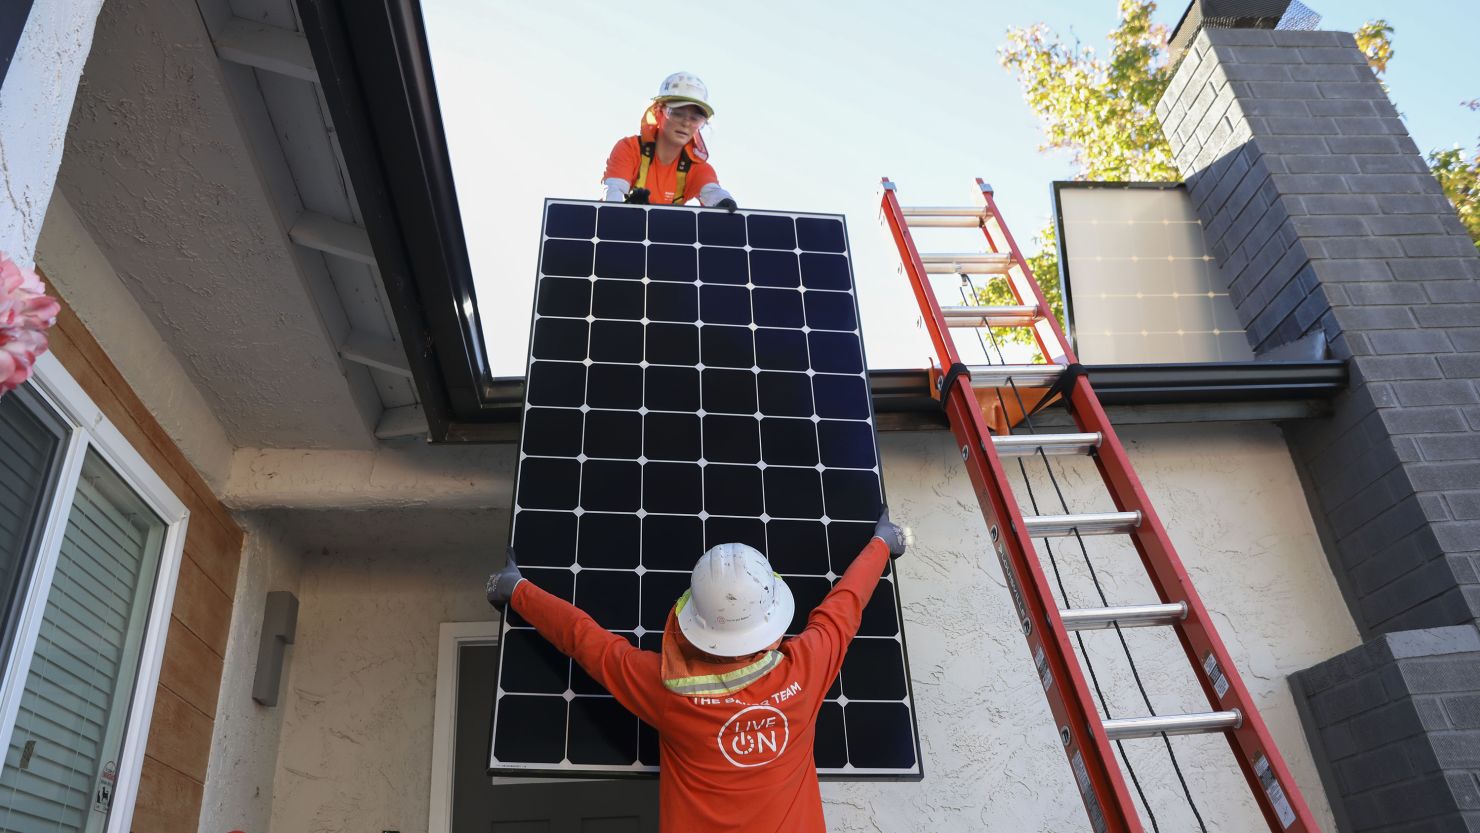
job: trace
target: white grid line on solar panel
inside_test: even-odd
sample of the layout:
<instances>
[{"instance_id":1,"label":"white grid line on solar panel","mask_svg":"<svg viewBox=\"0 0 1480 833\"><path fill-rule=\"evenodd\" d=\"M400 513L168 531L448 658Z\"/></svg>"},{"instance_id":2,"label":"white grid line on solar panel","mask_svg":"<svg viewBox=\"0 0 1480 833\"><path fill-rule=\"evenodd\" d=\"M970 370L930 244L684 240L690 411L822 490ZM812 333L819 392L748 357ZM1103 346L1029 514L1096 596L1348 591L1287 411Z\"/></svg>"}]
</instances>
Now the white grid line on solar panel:
<instances>
[{"instance_id":1,"label":"white grid line on solar panel","mask_svg":"<svg viewBox=\"0 0 1480 833\"><path fill-rule=\"evenodd\" d=\"M634 573L641 575L656 573L675 575L691 575L693 570L679 570L663 568L629 567L609 567L583 566L577 564L569 566L524 565L527 569L550 570L563 570L577 574L585 572L608 572L621 574ZM836 579L837 574L830 571L826 573L806 572L780 572L776 574L786 578L814 578L831 576ZM893 581L892 574L880 576L883 581ZM796 519L779 518L775 520L813 520L811 519ZM732 516L741 519L749 519L748 517ZM542 510L524 510L528 511L544 511Z\"/></svg>"},{"instance_id":2,"label":"white grid line on solar panel","mask_svg":"<svg viewBox=\"0 0 1480 833\"><path fill-rule=\"evenodd\" d=\"M696 238L698 217L705 215L717 218L723 216L710 209L697 209L691 206L619 204L596 204L592 202L549 200L544 213L548 221L549 206L562 205L592 208L639 209L649 214L654 211L668 211L690 213L696 220ZM734 212L726 212L730 217L745 218L753 217L789 219L794 223L798 218L842 225L842 220L838 215L803 212L778 212L750 209L741 209ZM570 236L548 234L548 223L542 223L541 236L542 242L549 239L598 241L603 239L598 234ZM650 232L646 227L641 241L625 237L603 238L609 242L649 242ZM847 240L845 236L841 242L844 247L843 252L835 252L831 249L798 248L797 251L818 251L828 253L845 253L847 249ZM726 247L718 243L702 243L697 241L693 244L681 243L667 243L673 245L713 246ZM772 247L760 247L785 251L791 249Z\"/></svg>"},{"instance_id":3,"label":"white grid line on solar panel","mask_svg":"<svg viewBox=\"0 0 1480 833\"><path fill-rule=\"evenodd\" d=\"M865 471L880 474L878 467L815 464L811 465L799 464L767 463L763 460L756 463L730 463L712 462L702 458L696 460L674 457L609 457L584 455L528 454L521 452L519 459L547 459L608 462L635 462L641 466L649 462L662 463L689 463L703 468L711 465L753 468L764 470L773 468L784 469L823 471L837 470L842 471Z\"/></svg>"},{"instance_id":4,"label":"white grid line on solar panel","mask_svg":"<svg viewBox=\"0 0 1480 833\"><path fill-rule=\"evenodd\" d=\"M691 415L701 418L711 413L707 411L690 411L643 407L635 409L607 408L585 406L526 404L525 411L535 409L560 410L588 412L652 414ZM757 419L793 419L811 421L848 422L872 424L872 418L819 417L815 413L811 416L803 416L740 412L717 412L711 412L717 416L753 416ZM830 374L835 375L857 376L862 374ZM767 372L787 372L785 371L763 371Z\"/></svg>"},{"instance_id":5,"label":"white grid line on solar panel","mask_svg":"<svg viewBox=\"0 0 1480 833\"><path fill-rule=\"evenodd\" d=\"M825 373L844 375L862 375L866 373L862 355L861 334L857 331L842 331L811 329L804 333L808 367L804 370L785 367L763 367L756 363L760 361L758 344L750 327L712 324L702 327L694 326L696 343L658 347L648 345L649 328L693 326L678 322L653 322L644 326L635 321L609 321L608 323L629 323L643 328L641 348L635 348L645 356L653 349L677 350L702 356L705 350L704 334L737 330L752 332L750 348L752 365L727 364L722 356L718 364L709 364L701 361L685 362L648 361L647 357L629 362L591 359L591 342L595 337L595 326L587 326L585 349L578 360L567 348L560 354L554 353L550 344L536 347L544 356L531 351L530 365L538 361L562 361L588 364L606 364L645 367L651 366L690 367L698 370L713 369L731 369L780 372L802 372L811 375ZM855 349L847 358L848 364L859 366L858 371L817 369L812 354L813 339L809 337L814 333L820 336L850 336L856 340ZM712 343L707 349L712 353L736 348L732 345L717 345ZM775 353L766 355L767 364L780 363L781 359ZM551 320L572 321L588 324L583 319L560 318ZM537 325L532 328L535 340L541 336ZM801 333L801 330L778 330L777 332ZM768 350L776 345L767 342ZM629 343L625 349L635 349Z\"/></svg>"},{"instance_id":6,"label":"white grid line on solar panel","mask_svg":"<svg viewBox=\"0 0 1480 833\"><path fill-rule=\"evenodd\" d=\"M701 512L666 512L642 510L627 512L612 510L586 510L578 504L568 509L535 506L523 507L516 502L514 508L516 512L530 511L541 512L583 514L636 515L641 512L640 517L693 517L702 520L710 519L759 520L764 523L770 520L815 522L825 524L836 523L864 523L862 518L832 518L826 515L810 517L771 515L765 512L760 515L747 514L743 515ZM839 467L829 467L827 471L871 472L878 475L877 469L846 469ZM757 467L750 464L710 464L738 469L752 469ZM800 470L816 470L811 467L794 467ZM620 459L616 462L633 462ZM766 468L781 468L778 466L770 466ZM567 458L547 458L552 459L571 459Z\"/></svg>"},{"instance_id":7,"label":"white grid line on solar panel","mask_svg":"<svg viewBox=\"0 0 1480 833\"><path fill-rule=\"evenodd\" d=\"M861 336L861 330L803 326L796 328L786 328L752 324L745 325L726 323L706 323L702 321L693 321L666 319L658 319L606 318L588 315L583 317L579 316L546 315L536 313L532 319L536 322L547 319L571 321L579 321L587 323L624 323L637 324L645 327L652 324L689 325L697 329L723 329L748 330L752 332L767 330L778 332L799 332L806 334L813 332L837 333ZM848 293L814 289L813 293L824 292L836 295L852 295Z\"/></svg>"},{"instance_id":8,"label":"white grid line on solar panel","mask_svg":"<svg viewBox=\"0 0 1480 833\"><path fill-rule=\"evenodd\" d=\"M753 284L705 284L697 280L694 284L682 283L665 284L678 289L689 285L703 291L704 287L720 287L724 289L744 289L749 296L745 301L750 304L750 324L741 324L737 321L704 321L702 316L678 318L648 317L651 300L644 296L644 307L639 317L611 317L595 314L595 292L586 301L587 315L563 315L535 311L533 321L541 321L550 318L594 324L599 321L638 324L645 327L649 324L684 324L695 328L712 327L734 327L758 333L762 331L781 333L816 333L851 333L859 337L864 332L858 328L857 313L851 305L840 309L821 309L814 305L808 307L808 297L818 297L847 296L850 300L854 295L851 290L837 290L757 286ZM852 319L853 327L814 327L809 324L793 327L756 323L755 293L768 293L766 297L782 293L795 293L801 296L801 310L788 312L800 315L805 322L841 314ZM607 279L585 278L543 277L539 281L554 280L596 284ZM695 309L702 308L705 295L697 293L693 300ZM613 279L600 286L624 286ZM642 278L641 284L648 286L663 281L652 281ZM536 299L536 306L544 300ZM640 281L628 281L635 284Z\"/></svg>"},{"instance_id":9,"label":"white grid line on solar panel","mask_svg":"<svg viewBox=\"0 0 1480 833\"><path fill-rule=\"evenodd\" d=\"M659 367L700 370L748 370L754 373L796 374L810 376L835 376L861 378L867 376L867 372L850 372L815 370L816 369L798 370L775 368L765 368L754 365L747 367L736 367L720 365L659 363L643 361L639 362L616 362L585 359L535 358L530 364L541 363L576 364L585 366L598 365L634 367Z\"/></svg>"},{"instance_id":10,"label":"white grid line on solar panel","mask_svg":"<svg viewBox=\"0 0 1480 833\"><path fill-rule=\"evenodd\" d=\"M910 701L901 699L828 698L824 698L823 702L841 705L847 705L853 703L900 704L910 709ZM505 696L555 698L566 699L566 692L506 691L500 687L495 696L501 698ZM570 699L616 699L613 695L596 693L576 693L571 690L566 689L571 695ZM857 639L868 639L871 637L857 637ZM514 630L524 630L519 627Z\"/></svg>"}]
</instances>

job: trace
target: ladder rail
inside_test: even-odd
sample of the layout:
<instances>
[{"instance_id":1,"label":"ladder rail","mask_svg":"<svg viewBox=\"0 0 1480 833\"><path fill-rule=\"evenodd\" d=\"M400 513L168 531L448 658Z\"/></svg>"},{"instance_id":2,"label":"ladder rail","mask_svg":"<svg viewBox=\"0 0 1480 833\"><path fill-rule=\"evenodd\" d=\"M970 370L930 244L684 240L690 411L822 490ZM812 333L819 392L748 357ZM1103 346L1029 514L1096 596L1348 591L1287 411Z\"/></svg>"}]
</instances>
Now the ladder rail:
<instances>
[{"instance_id":1,"label":"ladder rail","mask_svg":"<svg viewBox=\"0 0 1480 833\"><path fill-rule=\"evenodd\" d=\"M1224 643L1213 628L1210 615L1171 542L1102 407L1085 377L1080 377L1070 394L1075 420L1084 431L1103 430L1103 440L1095 460L1118 511L1140 511L1143 519L1130 538L1161 601L1184 601L1189 613L1174 629L1212 710L1239 710L1245 717L1238 727L1225 733L1259 806L1273 830L1317 830L1313 817ZM1260 756L1266 759L1298 821L1306 825L1284 828L1255 767Z\"/></svg>"},{"instance_id":2,"label":"ladder rail","mask_svg":"<svg viewBox=\"0 0 1480 833\"><path fill-rule=\"evenodd\" d=\"M1041 318L1032 327L1035 342L1047 362L1063 364L1077 364L1078 360L1032 273L1031 268L999 211L991 186L979 177L975 179L989 221L994 222L1001 234L1008 253L1017 269L1008 271L1007 276L1010 289L1020 304L1031 304L1039 307ZM999 246L988 228L988 222L984 222L981 228L982 234L992 251L999 252Z\"/></svg>"},{"instance_id":3,"label":"ladder rail","mask_svg":"<svg viewBox=\"0 0 1480 833\"><path fill-rule=\"evenodd\" d=\"M1089 685L1075 656L1046 577L1025 528L1022 512L1011 490L993 487L1008 480L967 375L961 374L940 395L992 538L992 545L1002 567L1032 657L1043 666L1040 675L1066 756L1073 768L1087 812L1098 828L1114 833L1142 831L1124 776L1097 713L1093 709ZM904 271L925 314L924 321L942 367L948 368L961 362L890 180L883 179L883 214L902 255ZM1039 297L1039 311L1046 309Z\"/></svg>"},{"instance_id":4,"label":"ladder rail","mask_svg":"<svg viewBox=\"0 0 1480 833\"><path fill-rule=\"evenodd\" d=\"M1185 601L1189 614L1172 626L1213 711L1238 710L1244 717L1237 726L1225 732L1232 751L1271 830L1318 830L1314 819L1223 642L1211 625L1209 614L1173 546L1086 375L1078 377L1068 393L1073 419L1081 432L1101 432L1103 439L1094 459L1118 512L1140 511L1142 520L1129 536L1162 603ZM1031 298L1047 309L1044 296L997 205L990 185L976 178L988 216L981 233L995 252L996 246L989 226L995 225L1019 270L1009 274L1010 285L1021 303L1032 303ZM1256 768L1261 756L1273 772L1296 819L1295 826L1285 827ZM1054 355L1045 344L1046 329L1061 347L1066 364L1078 361L1055 316L1049 315L1035 326L1035 336L1045 357Z\"/></svg>"}]
</instances>

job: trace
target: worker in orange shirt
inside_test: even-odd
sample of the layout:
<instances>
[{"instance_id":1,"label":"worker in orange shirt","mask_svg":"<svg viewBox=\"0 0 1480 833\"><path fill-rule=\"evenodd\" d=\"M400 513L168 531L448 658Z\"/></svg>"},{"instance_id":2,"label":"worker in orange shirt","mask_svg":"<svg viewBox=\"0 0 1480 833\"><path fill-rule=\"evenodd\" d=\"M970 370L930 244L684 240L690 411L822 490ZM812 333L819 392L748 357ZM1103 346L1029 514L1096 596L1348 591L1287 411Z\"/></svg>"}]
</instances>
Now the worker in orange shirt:
<instances>
[{"instance_id":1,"label":"worker in orange shirt","mask_svg":"<svg viewBox=\"0 0 1480 833\"><path fill-rule=\"evenodd\" d=\"M693 570L690 589L678 599L665 624L661 654L634 648L625 638L605 631L586 613L522 579L511 547L507 566L489 579L488 599L501 610L509 603L546 638L613 694L624 707L658 730L660 743L660 831L668 833L824 833L825 825L814 759L815 720L889 558L903 554L906 544L904 530L890 522L887 507L875 526L875 534L827 596L811 613L799 637L781 639L793 616L794 600L788 586L759 551L740 543L718 545L703 554Z\"/></svg>"},{"instance_id":2,"label":"worker in orange shirt","mask_svg":"<svg viewBox=\"0 0 1480 833\"><path fill-rule=\"evenodd\" d=\"M715 112L708 102L707 87L692 73L678 72L667 77L641 119L640 134L619 139L609 156L603 178L606 201L640 204L683 204L697 198L702 205L735 210L737 206L731 195L719 185L717 175L708 161L708 152L700 131Z\"/></svg>"}]
</instances>

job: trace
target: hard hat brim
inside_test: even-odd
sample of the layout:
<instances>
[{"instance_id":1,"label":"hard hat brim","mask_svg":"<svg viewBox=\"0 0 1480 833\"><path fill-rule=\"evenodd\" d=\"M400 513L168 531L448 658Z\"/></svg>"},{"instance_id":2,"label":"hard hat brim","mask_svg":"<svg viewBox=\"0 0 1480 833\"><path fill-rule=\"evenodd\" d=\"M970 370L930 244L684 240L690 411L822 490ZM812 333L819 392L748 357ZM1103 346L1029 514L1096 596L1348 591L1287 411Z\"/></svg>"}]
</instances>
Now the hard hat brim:
<instances>
[{"instance_id":1,"label":"hard hat brim","mask_svg":"<svg viewBox=\"0 0 1480 833\"><path fill-rule=\"evenodd\" d=\"M677 613L677 622L682 633L697 648L714 656L737 657L752 654L765 649L782 637L793 618L795 610L795 599L784 579L777 578L777 590L772 607L765 619L752 628L739 631L719 631L707 627L698 620L694 603L687 604Z\"/></svg>"},{"instance_id":2,"label":"hard hat brim","mask_svg":"<svg viewBox=\"0 0 1480 833\"><path fill-rule=\"evenodd\" d=\"M712 118L714 115L714 109L706 102L696 98L680 96L659 96L654 98L653 101L664 104L670 105L675 104L691 104L700 107L705 113L707 118Z\"/></svg>"}]
</instances>

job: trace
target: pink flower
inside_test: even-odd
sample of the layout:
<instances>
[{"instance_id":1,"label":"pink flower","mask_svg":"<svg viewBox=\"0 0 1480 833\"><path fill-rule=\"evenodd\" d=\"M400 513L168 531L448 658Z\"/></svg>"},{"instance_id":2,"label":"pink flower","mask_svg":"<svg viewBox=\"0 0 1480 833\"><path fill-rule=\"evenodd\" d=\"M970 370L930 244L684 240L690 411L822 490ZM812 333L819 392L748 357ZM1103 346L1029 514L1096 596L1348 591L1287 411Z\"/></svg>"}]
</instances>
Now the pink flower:
<instances>
[{"instance_id":1,"label":"pink flower","mask_svg":"<svg viewBox=\"0 0 1480 833\"><path fill-rule=\"evenodd\" d=\"M35 360L49 348L45 330L52 326L60 309L58 302L45 294L45 286L34 271L20 266L0 251L0 395L16 388L30 377Z\"/></svg>"}]
</instances>

